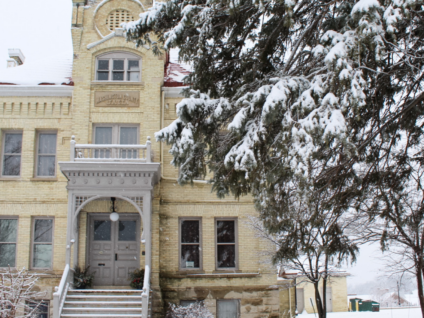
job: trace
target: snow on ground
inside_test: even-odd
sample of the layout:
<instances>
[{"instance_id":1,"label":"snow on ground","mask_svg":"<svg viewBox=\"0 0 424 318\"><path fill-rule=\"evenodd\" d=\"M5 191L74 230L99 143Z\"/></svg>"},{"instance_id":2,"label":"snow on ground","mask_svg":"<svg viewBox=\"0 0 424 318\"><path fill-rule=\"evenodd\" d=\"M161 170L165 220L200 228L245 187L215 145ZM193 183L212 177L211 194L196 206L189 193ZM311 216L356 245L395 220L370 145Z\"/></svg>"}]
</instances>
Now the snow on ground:
<instances>
[{"instance_id":1,"label":"snow on ground","mask_svg":"<svg viewBox=\"0 0 424 318\"><path fill-rule=\"evenodd\" d=\"M346 312L328 313L326 318L422 318L421 312L421 308L405 308L399 309L384 309L379 312ZM311 318L315 317L314 314L301 314L296 317L301 318Z\"/></svg>"}]
</instances>

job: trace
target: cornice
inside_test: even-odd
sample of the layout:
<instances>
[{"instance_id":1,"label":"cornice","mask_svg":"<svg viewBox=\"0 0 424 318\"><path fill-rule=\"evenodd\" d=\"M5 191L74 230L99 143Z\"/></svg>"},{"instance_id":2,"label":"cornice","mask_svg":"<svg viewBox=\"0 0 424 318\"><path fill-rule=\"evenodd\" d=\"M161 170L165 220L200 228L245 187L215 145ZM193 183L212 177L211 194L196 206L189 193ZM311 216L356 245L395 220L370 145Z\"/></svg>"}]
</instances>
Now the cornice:
<instances>
[{"instance_id":1,"label":"cornice","mask_svg":"<svg viewBox=\"0 0 424 318\"><path fill-rule=\"evenodd\" d=\"M20 85L0 85L0 96L43 96L52 97L50 96L59 97L72 97L72 95L74 88L73 86L59 85L36 85L32 86Z\"/></svg>"}]
</instances>

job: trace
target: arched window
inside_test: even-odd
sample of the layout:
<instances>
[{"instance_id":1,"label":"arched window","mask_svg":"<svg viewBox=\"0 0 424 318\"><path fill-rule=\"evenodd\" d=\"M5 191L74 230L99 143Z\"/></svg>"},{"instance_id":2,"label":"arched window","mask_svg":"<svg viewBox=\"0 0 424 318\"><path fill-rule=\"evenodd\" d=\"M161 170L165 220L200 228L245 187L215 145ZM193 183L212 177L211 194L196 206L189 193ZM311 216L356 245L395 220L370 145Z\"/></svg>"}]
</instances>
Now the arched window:
<instances>
[{"instance_id":1,"label":"arched window","mask_svg":"<svg viewBox=\"0 0 424 318\"><path fill-rule=\"evenodd\" d=\"M118 81L139 82L141 78L141 58L137 55L129 53L119 52L112 53L108 53L97 57L96 62L96 81Z\"/></svg>"}]
</instances>

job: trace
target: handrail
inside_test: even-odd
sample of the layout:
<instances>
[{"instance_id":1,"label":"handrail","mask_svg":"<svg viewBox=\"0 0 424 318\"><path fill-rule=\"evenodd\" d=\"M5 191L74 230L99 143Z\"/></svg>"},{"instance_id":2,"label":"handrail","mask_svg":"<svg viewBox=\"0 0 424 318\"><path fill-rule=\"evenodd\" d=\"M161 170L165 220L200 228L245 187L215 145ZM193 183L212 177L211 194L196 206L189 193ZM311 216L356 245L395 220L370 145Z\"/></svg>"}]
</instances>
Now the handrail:
<instances>
[{"instance_id":1,"label":"handrail","mask_svg":"<svg viewBox=\"0 0 424 318\"><path fill-rule=\"evenodd\" d=\"M69 279L70 281L69 276L72 271L71 270L69 264L66 264L60 283L58 287L55 287L55 291L53 295L53 302L54 306L53 311L53 318L60 318L60 317L62 310L64 301L70 284Z\"/></svg>"},{"instance_id":2,"label":"handrail","mask_svg":"<svg viewBox=\"0 0 424 318\"><path fill-rule=\"evenodd\" d=\"M76 143L75 148L86 149L102 149L106 148L125 149L147 149L147 146L145 145L131 145L111 144L77 144Z\"/></svg>"},{"instance_id":3,"label":"handrail","mask_svg":"<svg viewBox=\"0 0 424 318\"><path fill-rule=\"evenodd\" d=\"M152 163L151 154L152 154L150 137L147 137L147 141L145 145L133 145L111 144L76 144L75 137L72 135L70 145L70 161L92 161L96 162L105 161L137 161L145 163Z\"/></svg>"},{"instance_id":4,"label":"handrail","mask_svg":"<svg viewBox=\"0 0 424 318\"><path fill-rule=\"evenodd\" d=\"M143 284L142 299L142 318L148 318L149 314L149 303L150 283L150 269L149 265L146 265L145 268L144 280Z\"/></svg>"}]
</instances>

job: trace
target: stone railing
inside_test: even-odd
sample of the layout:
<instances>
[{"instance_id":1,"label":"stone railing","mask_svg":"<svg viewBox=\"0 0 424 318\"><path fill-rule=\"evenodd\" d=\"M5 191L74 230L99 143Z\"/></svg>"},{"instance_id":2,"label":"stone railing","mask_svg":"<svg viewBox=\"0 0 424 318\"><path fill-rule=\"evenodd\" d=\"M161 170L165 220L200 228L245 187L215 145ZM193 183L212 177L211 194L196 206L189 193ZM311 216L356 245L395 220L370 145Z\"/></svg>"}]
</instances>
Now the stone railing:
<instances>
[{"instance_id":1,"label":"stone railing","mask_svg":"<svg viewBox=\"0 0 424 318\"><path fill-rule=\"evenodd\" d=\"M145 145L131 145L109 144L76 144L75 137L72 135L71 143L70 160L80 162L138 162L151 163L151 144L150 137L147 137L147 141Z\"/></svg>"},{"instance_id":2,"label":"stone railing","mask_svg":"<svg viewBox=\"0 0 424 318\"><path fill-rule=\"evenodd\" d=\"M60 317L69 287L73 280L73 271L70 267L68 263L65 267L60 283L58 287L55 287L55 291L53 295L53 318L60 318Z\"/></svg>"}]
</instances>

